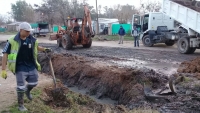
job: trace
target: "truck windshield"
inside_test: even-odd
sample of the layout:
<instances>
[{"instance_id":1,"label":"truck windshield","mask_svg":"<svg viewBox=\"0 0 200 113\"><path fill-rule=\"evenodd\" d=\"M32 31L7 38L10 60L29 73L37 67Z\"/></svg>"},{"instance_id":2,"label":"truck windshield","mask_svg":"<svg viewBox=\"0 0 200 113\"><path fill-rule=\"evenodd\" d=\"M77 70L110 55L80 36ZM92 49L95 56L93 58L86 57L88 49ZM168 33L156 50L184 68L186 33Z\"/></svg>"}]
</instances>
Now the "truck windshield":
<instances>
[{"instance_id":1,"label":"truck windshield","mask_svg":"<svg viewBox=\"0 0 200 113\"><path fill-rule=\"evenodd\" d=\"M135 16L134 19L134 24L136 25L140 25L140 17L139 16Z\"/></svg>"}]
</instances>

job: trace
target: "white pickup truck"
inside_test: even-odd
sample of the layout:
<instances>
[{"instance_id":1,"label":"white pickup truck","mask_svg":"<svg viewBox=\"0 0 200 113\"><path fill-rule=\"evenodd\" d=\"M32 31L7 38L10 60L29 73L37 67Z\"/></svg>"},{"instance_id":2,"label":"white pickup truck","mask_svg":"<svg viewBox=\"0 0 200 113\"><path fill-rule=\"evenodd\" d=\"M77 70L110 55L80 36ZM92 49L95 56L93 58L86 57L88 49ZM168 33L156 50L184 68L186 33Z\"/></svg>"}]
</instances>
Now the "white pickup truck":
<instances>
[{"instance_id":1,"label":"white pickup truck","mask_svg":"<svg viewBox=\"0 0 200 113\"><path fill-rule=\"evenodd\" d=\"M200 12L198 12L200 8L199 3L200 5L200 2L184 0L163 0L162 3L162 12L154 12L146 14L141 16L137 15L133 15L133 17L132 21L133 27L136 26L140 31L140 38L145 46L150 47L157 43L164 43L168 46L172 46L173 45L177 42L178 50L180 53L186 54L190 54L194 53L196 49L200 49ZM175 24L174 26L175 21L179 23L181 23L180 24L177 31L175 28Z\"/></svg>"}]
</instances>

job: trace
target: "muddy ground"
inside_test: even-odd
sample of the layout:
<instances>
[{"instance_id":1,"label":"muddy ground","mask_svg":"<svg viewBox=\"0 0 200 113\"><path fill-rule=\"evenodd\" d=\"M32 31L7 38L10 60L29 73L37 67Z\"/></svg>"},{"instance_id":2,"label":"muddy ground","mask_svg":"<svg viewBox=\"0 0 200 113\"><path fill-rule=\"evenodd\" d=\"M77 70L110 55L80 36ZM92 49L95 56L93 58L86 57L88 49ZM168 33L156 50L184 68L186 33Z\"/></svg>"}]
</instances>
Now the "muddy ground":
<instances>
[{"instance_id":1,"label":"muddy ground","mask_svg":"<svg viewBox=\"0 0 200 113\"><path fill-rule=\"evenodd\" d=\"M165 113L168 112L200 112L199 105L200 107L200 103L196 97L198 97L200 89L199 82L196 78L192 78L191 74L189 75L185 73L177 73L177 70L182 61L188 61L198 56L198 54L188 55L179 54L178 52L158 51L141 50L137 49L119 48L99 47L95 46L89 49L84 49L80 47L77 47L72 50L68 51L64 50L65 49L55 47L56 45L45 44L41 44L42 46L51 47L54 51L55 54L53 55L52 60L55 71L56 76L64 82L68 87L72 87L76 86L80 89L87 89L87 95L94 95L98 98L110 98L117 101L116 105L123 105L127 107L127 109L145 108L149 108L158 110ZM176 73L174 77L177 78L181 75L185 75L184 80L176 84L178 95L172 95L164 96L161 98L145 98L144 91L144 84L151 88L155 92L160 90L164 88L168 89L167 85L170 77L173 73ZM42 72L49 73L49 70L47 60L43 54L39 54L39 60L44 68Z\"/></svg>"},{"instance_id":2,"label":"muddy ground","mask_svg":"<svg viewBox=\"0 0 200 113\"><path fill-rule=\"evenodd\" d=\"M77 87L80 89L85 89L87 95L95 95L98 99L109 98L114 100L117 102L113 106L118 105L122 105L126 107L126 109L136 109L140 108L147 109L154 109L164 113L177 112L177 113L181 112L186 113L191 112L200 112L200 103L198 97L199 97L200 87L199 82L193 71L189 72L184 70L188 69L187 66L194 64L190 62L184 63L184 61L189 61L195 58L200 55L200 53L196 53L192 55L188 55L180 54L176 51L156 50L150 50L134 48L105 47L99 46L93 46L89 49L85 49L81 47L75 47L73 50L67 51L61 48L57 48L55 44L48 44L40 43L40 45L54 49L54 54L52 58L53 65L56 77L60 79L67 87ZM173 79L179 78L180 76L184 75L184 79L180 82L176 84L176 87L178 94L172 95L161 96L161 98L149 97L145 97L144 90L144 85L149 87L153 92L157 92L163 89L169 90L167 85L169 80L174 73ZM40 53L38 59L42 66L42 71L50 75L50 72L48 63L48 59L46 58L44 53ZM123 112L123 110L118 111L118 109L112 108L113 111ZM198 67L198 63L196 63L196 67ZM178 66L181 64L181 67Z\"/></svg>"}]
</instances>

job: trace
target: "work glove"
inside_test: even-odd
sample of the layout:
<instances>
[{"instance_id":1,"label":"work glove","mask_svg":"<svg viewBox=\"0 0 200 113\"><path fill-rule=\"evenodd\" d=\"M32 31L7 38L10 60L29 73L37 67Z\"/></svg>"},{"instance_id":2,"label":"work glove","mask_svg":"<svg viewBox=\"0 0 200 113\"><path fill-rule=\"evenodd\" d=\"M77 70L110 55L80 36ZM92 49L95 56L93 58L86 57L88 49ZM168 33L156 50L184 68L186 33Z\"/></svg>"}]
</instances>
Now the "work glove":
<instances>
[{"instance_id":1,"label":"work glove","mask_svg":"<svg viewBox=\"0 0 200 113\"><path fill-rule=\"evenodd\" d=\"M48 52L46 53L51 52L52 52L52 49L50 48L45 48L45 52Z\"/></svg>"},{"instance_id":2,"label":"work glove","mask_svg":"<svg viewBox=\"0 0 200 113\"><path fill-rule=\"evenodd\" d=\"M2 70L1 75L2 78L6 79L7 78L7 74L6 70Z\"/></svg>"}]
</instances>

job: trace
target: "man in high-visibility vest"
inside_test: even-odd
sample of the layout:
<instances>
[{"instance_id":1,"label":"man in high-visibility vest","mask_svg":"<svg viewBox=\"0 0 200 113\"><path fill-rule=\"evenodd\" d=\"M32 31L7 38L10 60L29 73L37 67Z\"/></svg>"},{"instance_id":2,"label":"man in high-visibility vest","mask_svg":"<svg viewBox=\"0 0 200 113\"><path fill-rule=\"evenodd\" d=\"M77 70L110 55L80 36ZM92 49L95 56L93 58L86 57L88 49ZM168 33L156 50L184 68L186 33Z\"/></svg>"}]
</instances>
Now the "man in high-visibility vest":
<instances>
[{"instance_id":1,"label":"man in high-visibility vest","mask_svg":"<svg viewBox=\"0 0 200 113\"><path fill-rule=\"evenodd\" d=\"M38 40L31 35L30 36L30 31L32 31L33 30L28 22L24 22L19 25L20 32L17 35L10 38L7 43L3 50L2 66L1 77L5 79L7 78L6 65L8 65L8 69L16 76L17 85L17 89L18 105L19 105L18 109L21 111L25 111L27 110L24 106L24 93L25 93L28 99L32 101L32 96L30 92L38 83L38 72L36 71L41 71L41 67L37 60L38 51L44 51L49 52L52 50L49 48L45 48L38 46ZM26 86L25 81L29 82Z\"/></svg>"}]
</instances>

